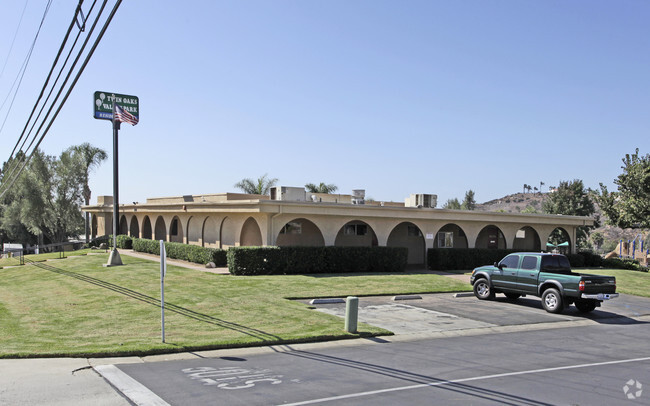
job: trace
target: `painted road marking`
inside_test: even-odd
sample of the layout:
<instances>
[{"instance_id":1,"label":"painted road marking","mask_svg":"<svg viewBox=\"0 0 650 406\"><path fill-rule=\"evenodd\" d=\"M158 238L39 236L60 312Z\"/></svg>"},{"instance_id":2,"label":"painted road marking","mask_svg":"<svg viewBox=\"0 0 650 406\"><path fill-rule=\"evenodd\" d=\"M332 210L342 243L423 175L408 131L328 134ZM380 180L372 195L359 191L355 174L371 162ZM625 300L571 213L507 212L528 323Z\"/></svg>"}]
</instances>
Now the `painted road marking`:
<instances>
[{"instance_id":1,"label":"painted road marking","mask_svg":"<svg viewBox=\"0 0 650 406\"><path fill-rule=\"evenodd\" d=\"M283 375L272 374L272 371L268 369L249 369L238 367L224 367L220 368L206 367L185 368L181 371L189 378L193 380L197 380L206 386L215 386L220 389L232 390L245 389L253 387L258 383L264 383L274 385L281 384Z\"/></svg>"},{"instance_id":2,"label":"painted road marking","mask_svg":"<svg viewBox=\"0 0 650 406\"><path fill-rule=\"evenodd\" d=\"M431 387L474 381L513 376L565 370L601 366L637 362L650 361L650 357L639 358L586 364L548 368L488 375L466 378L444 381L431 382L423 384L377 390L373 391L361 392L338 396L311 400L287 404L283 404L283 406L296 406L307 405L332 401L356 398L386 393Z\"/></svg>"},{"instance_id":3,"label":"painted road marking","mask_svg":"<svg viewBox=\"0 0 650 406\"><path fill-rule=\"evenodd\" d=\"M113 365L100 365L93 368L110 383L136 405L166 406L170 406L169 404L143 385Z\"/></svg>"}]
</instances>

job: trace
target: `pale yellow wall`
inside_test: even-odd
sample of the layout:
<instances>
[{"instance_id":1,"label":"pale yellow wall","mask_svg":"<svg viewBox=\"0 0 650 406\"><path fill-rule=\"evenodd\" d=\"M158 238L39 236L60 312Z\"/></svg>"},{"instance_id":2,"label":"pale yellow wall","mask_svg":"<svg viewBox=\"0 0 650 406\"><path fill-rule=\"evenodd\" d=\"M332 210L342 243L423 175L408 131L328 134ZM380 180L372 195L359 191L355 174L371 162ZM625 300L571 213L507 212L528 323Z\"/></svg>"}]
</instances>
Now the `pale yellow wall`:
<instances>
[{"instance_id":1,"label":"pale yellow wall","mask_svg":"<svg viewBox=\"0 0 650 406\"><path fill-rule=\"evenodd\" d=\"M411 223L401 223L394 228L387 239L387 246L394 247L404 247L408 248L408 264L423 264L426 262L425 253L425 243L423 235L417 236L409 236L408 231L410 225L418 227Z\"/></svg>"},{"instance_id":2,"label":"pale yellow wall","mask_svg":"<svg viewBox=\"0 0 650 406\"><path fill-rule=\"evenodd\" d=\"M278 234L275 244L278 246L324 246L325 242L322 233L314 223L301 217L300 219L294 219L289 221L293 222L297 222L301 224L301 234Z\"/></svg>"},{"instance_id":3,"label":"pale yellow wall","mask_svg":"<svg viewBox=\"0 0 650 406\"><path fill-rule=\"evenodd\" d=\"M257 222L253 217L249 217L243 224L241 233L240 242L240 246L263 246L262 235L259 226Z\"/></svg>"}]
</instances>

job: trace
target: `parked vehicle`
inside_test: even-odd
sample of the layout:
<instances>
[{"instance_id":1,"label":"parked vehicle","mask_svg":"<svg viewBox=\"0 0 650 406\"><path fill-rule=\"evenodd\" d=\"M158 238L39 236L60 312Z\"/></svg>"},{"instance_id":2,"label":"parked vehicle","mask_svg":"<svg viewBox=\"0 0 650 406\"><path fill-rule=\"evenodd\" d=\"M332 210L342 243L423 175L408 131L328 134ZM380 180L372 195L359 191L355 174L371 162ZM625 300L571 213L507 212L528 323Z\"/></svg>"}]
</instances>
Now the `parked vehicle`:
<instances>
[{"instance_id":1,"label":"parked vehicle","mask_svg":"<svg viewBox=\"0 0 650 406\"><path fill-rule=\"evenodd\" d=\"M523 296L530 295L541 297L543 309L551 313L559 313L569 306L574 303L580 312L589 312L600 306L602 302L620 296L616 291L616 277L581 274L572 272L569 261L565 255L545 253L530 253L524 252L509 254L499 262L491 266L484 266L474 269L470 279L475 295L478 299L485 300L493 299L496 293L503 293L510 299L514 300Z\"/></svg>"}]
</instances>

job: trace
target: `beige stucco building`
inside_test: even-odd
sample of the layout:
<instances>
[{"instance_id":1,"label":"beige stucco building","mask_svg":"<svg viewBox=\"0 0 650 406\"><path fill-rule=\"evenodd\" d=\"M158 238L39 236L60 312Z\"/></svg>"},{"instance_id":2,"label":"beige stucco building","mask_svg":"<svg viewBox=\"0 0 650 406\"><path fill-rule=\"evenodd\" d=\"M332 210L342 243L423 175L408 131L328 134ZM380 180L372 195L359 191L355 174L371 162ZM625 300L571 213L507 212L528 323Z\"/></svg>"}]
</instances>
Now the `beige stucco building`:
<instances>
[{"instance_id":1,"label":"beige stucco building","mask_svg":"<svg viewBox=\"0 0 650 406\"><path fill-rule=\"evenodd\" d=\"M146 203L124 204L119 207L119 233L141 238L170 241L224 249L236 246L401 246L409 248L409 264L425 264L426 249L433 248L502 248L535 251L546 250L546 243L551 233L558 227L569 242L571 252L575 252L576 229L580 226L593 225L593 219L585 217L536 214L521 214L435 209L435 195L411 195L405 203L385 202L367 202L356 192L352 195L326 194L308 194L302 188L283 188L272 189L271 196L230 193L147 199ZM111 196L100 196L96 205L83 207L84 211L92 214L92 238L112 233L113 200Z\"/></svg>"}]
</instances>

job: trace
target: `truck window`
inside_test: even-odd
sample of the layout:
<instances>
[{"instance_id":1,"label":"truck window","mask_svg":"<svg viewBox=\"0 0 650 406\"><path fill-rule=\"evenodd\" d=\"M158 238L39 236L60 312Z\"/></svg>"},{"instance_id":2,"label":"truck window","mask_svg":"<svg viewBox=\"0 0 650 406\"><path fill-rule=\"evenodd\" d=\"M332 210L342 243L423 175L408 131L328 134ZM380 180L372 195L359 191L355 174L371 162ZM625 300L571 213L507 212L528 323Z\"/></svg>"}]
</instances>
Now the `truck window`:
<instances>
[{"instance_id":1,"label":"truck window","mask_svg":"<svg viewBox=\"0 0 650 406\"><path fill-rule=\"evenodd\" d=\"M517 268L518 266L519 260L519 256L517 255L509 255L503 259L500 263L501 266L508 268Z\"/></svg>"},{"instance_id":2,"label":"truck window","mask_svg":"<svg viewBox=\"0 0 650 406\"><path fill-rule=\"evenodd\" d=\"M542 257L542 263L541 267L542 271L554 273L564 273L571 272L570 264L568 260L565 256L561 255L551 255Z\"/></svg>"},{"instance_id":3,"label":"truck window","mask_svg":"<svg viewBox=\"0 0 650 406\"><path fill-rule=\"evenodd\" d=\"M533 270L537 269L537 257L535 256L524 256L521 268L527 270Z\"/></svg>"}]
</instances>

